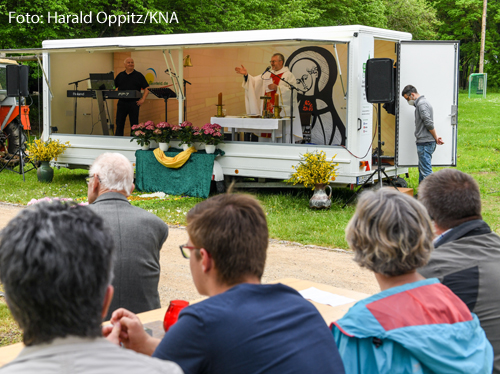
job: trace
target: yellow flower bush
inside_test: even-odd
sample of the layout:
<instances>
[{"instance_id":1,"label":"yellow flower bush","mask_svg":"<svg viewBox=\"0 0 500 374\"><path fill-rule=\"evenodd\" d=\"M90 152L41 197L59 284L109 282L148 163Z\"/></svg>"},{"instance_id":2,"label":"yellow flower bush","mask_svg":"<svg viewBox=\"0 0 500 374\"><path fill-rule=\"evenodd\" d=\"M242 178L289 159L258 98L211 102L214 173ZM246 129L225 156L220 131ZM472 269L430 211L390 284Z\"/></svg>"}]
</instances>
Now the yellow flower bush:
<instances>
[{"instance_id":1,"label":"yellow flower bush","mask_svg":"<svg viewBox=\"0 0 500 374\"><path fill-rule=\"evenodd\" d=\"M40 139L35 139L32 143L28 144L28 150L30 157L38 161L50 161L53 159L57 160L57 157L61 154L70 146L70 142L60 143L59 140L54 140L50 139L44 142Z\"/></svg>"},{"instance_id":2,"label":"yellow flower bush","mask_svg":"<svg viewBox=\"0 0 500 374\"><path fill-rule=\"evenodd\" d=\"M314 190L316 184L327 184L332 181L334 181L337 174L337 168L338 164L333 161L336 155L329 162L326 158L326 155L324 151L316 151L313 153L306 153L301 156L301 160L298 165L292 167L295 171L287 182L295 184L302 183L306 188L310 187Z\"/></svg>"}]
</instances>

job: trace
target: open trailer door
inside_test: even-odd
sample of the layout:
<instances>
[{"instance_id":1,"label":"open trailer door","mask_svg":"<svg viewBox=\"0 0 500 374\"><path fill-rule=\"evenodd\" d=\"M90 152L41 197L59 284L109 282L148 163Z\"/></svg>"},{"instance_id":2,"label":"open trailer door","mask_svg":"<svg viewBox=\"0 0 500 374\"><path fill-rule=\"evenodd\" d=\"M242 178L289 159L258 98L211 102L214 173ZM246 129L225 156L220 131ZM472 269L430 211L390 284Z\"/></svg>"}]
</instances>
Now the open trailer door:
<instances>
[{"instance_id":1,"label":"open trailer door","mask_svg":"<svg viewBox=\"0 0 500 374\"><path fill-rule=\"evenodd\" d=\"M434 123L438 136L443 138L444 144L437 147L432 159L432 166L456 166L457 146L457 117L458 95L458 75L459 41L403 41L399 44L398 67L398 91L396 97L398 105L396 123L397 128L396 155L396 165L403 167L416 167L418 163L414 132L415 128L415 108L407 104L401 94L404 87L410 84L416 87L419 93L425 96L433 108Z\"/></svg>"}]
</instances>

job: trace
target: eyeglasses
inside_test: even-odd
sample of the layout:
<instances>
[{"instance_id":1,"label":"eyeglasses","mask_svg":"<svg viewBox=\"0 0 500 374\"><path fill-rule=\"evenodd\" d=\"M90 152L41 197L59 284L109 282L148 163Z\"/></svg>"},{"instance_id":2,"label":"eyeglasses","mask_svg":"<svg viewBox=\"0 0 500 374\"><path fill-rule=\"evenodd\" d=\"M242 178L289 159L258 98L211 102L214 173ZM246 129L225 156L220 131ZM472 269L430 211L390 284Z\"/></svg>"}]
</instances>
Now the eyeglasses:
<instances>
[{"instance_id":1,"label":"eyeglasses","mask_svg":"<svg viewBox=\"0 0 500 374\"><path fill-rule=\"evenodd\" d=\"M184 258L189 259L190 257L190 251L188 250L193 250L198 249L198 248L191 246L189 246L186 244L179 246L181 253Z\"/></svg>"},{"instance_id":2,"label":"eyeglasses","mask_svg":"<svg viewBox=\"0 0 500 374\"><path fill-rule=\"evenodd\" d=\"M87 184L88 186L89 184L91 179L95 177L95 175L91 175L93 176L86 177L85 180ZM97 177L100 183L100 179L98 175L97 176Z\"/></svg>"}]
</instances>

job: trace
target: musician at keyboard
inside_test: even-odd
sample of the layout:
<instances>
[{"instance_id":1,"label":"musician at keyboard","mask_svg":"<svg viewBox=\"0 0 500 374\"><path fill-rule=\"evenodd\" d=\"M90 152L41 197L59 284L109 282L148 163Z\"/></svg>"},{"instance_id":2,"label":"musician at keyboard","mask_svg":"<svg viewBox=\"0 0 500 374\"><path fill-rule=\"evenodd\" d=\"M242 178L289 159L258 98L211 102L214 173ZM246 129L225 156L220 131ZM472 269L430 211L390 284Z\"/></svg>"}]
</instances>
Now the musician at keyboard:
<instances>
[{"instance_id":1,"label":"musician at keyboard","mask_svg":"<svg viewBox=\"0 0 500 374\"><path fill-rule=\"evenodd\" d=\"M129 57L124 60L124 64L125 70L118 74L115 79L115 87L119 90L135 90L139 91L144 88L144 92L141 99L128 99L120 98L117 105L116 122L116 127L115 136L123 136L125 123L127 116L129 116L130 126L134 125L139 123L139 111L140 107L144 102L149 93L149 85L143 74L135 70L134 60Z\"/></svg>"}]
</instances>

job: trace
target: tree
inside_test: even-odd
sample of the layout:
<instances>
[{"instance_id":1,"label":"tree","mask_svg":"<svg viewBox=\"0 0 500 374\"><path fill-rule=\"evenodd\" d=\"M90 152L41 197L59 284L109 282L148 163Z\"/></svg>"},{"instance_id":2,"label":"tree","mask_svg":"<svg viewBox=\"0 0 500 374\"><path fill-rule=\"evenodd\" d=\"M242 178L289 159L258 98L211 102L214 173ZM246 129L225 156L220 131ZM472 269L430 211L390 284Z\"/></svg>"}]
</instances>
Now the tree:
<instances>
[{"instance_id":1,"label":"tree","mask_svg":"<svg viewBox=\"0 0 500 374\"><path fill-rule=\"evenodd\" d=\"M414 40L432 40L437 38L437 29L440 25L436 14L436 10L425 0L386 0L386 10L385 14L387 19L388 28L395 30L408 32L412 34Z\"/></svg>"},{"instance_id":2,"label":"tree","mask_svg":"<svg viewBox=\"0 0 500 374\"><path fill-rule=\"evenodd\" d=\"M480 47L481 24L483 0L434 0L432 4L436 10L441 23L438 29L438 35L439 39L448 40L460 40L460 85L466 89L469 75L478 71ZM500 20L500 5L498 0L488 2L487 26L486 31L485 56L485 65L484 70L488 75L488 86L500 86L500 67L498 63L499 54L500 32L499 28Z\"/></svg>"}]
</instances>

